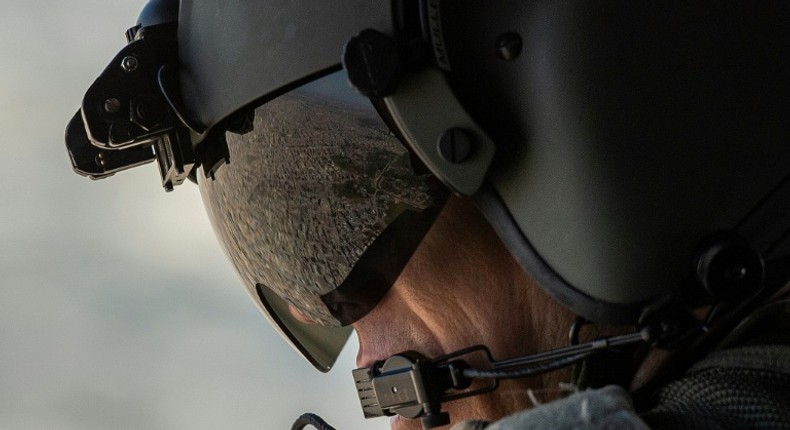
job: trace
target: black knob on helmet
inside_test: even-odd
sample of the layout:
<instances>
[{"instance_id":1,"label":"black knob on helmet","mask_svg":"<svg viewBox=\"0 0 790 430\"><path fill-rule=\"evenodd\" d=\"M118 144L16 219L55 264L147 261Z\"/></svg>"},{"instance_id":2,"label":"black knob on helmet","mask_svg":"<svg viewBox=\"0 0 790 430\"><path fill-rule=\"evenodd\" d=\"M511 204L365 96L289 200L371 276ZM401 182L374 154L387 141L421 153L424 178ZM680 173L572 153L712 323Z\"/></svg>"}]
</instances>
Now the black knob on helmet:
<instances>
[{"instance_id":1,"label":"black knob on helmet","mask_svg":"<svg viewBox=\"0 0 790 430\"><path fill-rule=\"evenodd\" d=\"M765 266L762 256L741 237L733 233L722 233L707 239L703 244L696 260L696 275L704 290L713 298L726 301L731 301L746 298L758 292L762 287L765 274Z\"/></svg>"}]
</instances>

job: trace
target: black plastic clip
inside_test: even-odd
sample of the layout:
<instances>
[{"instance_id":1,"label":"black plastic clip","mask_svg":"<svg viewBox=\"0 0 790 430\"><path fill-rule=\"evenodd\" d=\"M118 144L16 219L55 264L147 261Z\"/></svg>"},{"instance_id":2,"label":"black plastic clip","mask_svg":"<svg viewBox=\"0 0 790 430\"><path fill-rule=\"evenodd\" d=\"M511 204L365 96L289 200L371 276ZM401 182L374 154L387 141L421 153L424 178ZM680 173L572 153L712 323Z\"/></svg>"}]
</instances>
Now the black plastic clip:
<instances>
[{"instance_id":1,"label":"black plastic clip","mask_svg":"<svg viewBox=\"0 0 790 430\"><path fill-rule=\"evenodd\" d=\"M472 382L462 372L469 367L466 362L456 358L478 352L483 352L489 363L493 361L489 352L484 346L476 346L448 355L429 360L416 353L408 352L393 356L368 368L356 369L353 373L363 411L366 418L397 415L407 418L420 418L423 428L428 429L450 423L449 415L441 410L441 403L491 391L497 388L498 381L494 381L482 387L470 389Z\"/></svg>"}]
</instances>

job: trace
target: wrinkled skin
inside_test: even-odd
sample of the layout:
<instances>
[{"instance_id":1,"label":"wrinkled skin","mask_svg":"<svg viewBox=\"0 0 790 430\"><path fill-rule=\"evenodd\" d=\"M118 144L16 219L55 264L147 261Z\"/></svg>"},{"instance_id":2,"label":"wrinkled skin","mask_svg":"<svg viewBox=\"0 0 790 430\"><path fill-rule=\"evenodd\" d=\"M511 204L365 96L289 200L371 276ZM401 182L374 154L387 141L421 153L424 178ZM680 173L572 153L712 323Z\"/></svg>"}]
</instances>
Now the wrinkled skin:
<instances>
[{"instance_id":1,"label":"wrinkled skin","mask_svg":"<svg viewBox=\"0 0 790 430\"><path fill-rule=\"evenodd\" d=\"M396 283L377 307L366 316L354 324L360 343L357 365L363 367L402 351L411 350L433 357L476 344L487 344L496 360L511 358L567 345L567 330L574 316L548 297L518 265L501 243L489 225L468 201L454 197L449 202ZM533 378L503 382L495 392L444 404L443 410L449 412L454 423L464 419L495 419L531 406L526 389L557 391L559 382L569 381L568 369ZM421 428L418 420L394 419L391 427L396 430Z\"/></svg>"}]
</instances>

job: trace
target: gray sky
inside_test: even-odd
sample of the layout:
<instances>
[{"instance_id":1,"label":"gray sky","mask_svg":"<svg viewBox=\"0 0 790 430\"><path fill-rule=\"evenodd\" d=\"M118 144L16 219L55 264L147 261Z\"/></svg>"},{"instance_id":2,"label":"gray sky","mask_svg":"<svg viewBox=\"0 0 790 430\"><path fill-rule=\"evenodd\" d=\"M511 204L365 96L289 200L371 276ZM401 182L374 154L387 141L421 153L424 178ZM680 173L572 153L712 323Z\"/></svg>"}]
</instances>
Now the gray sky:
<instances>
[{"instance_id":1,"label":"gray sky","mask_svg":"<svg viewBox=\"0 0 790 430\"><path fill-rule=\"evenodd\" d=\"M125 42L124 31L133 24L145 0L95 0L76 2L44 0L7 0L0 3L0 149L2 176L0 187L0 429L287 429L301 412L316 411L339 429L387 428L387 419L363 421L351 377L356 344L349 344L335 369L327 375L318 373L285 345L251 303L214 239L195 186L188 184L167 195L161 188L154 164L96 182L72 174L63 141L63 131L89 85Z\"/></svg>"}]
</instances>

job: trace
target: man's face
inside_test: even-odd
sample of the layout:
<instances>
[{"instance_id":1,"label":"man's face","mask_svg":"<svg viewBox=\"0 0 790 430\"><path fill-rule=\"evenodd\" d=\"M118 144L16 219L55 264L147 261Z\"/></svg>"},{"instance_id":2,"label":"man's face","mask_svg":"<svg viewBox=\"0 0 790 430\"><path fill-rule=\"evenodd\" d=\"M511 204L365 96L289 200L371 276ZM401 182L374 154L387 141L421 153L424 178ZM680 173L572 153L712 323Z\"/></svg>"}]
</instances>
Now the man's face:
<instances>
[{"instance_id":1,"label":"man's face","mask_svg":"<svg viewBox=\"0 0 790 430\"><path fill-rule=\"evenodd\" d=\"M547 297L514 261L486 222L470 203L452 198L396 283L374 310L353 325L360 339L357 367L368 367L374 362L404 351L416 351L428 357L435 357L477 344L488 345L495 359L500 360L556 347L565 337L563 332L572 318L570 314ZM506 382L495 393L468 398L443 405L443 410L449 412L454 423L462 419L497 418L530 406L526 392L527 388L556 387L556 381L530 379ZM393 419L393 429L421 428L419 420Z\"/></svg>"}]
</instances>

